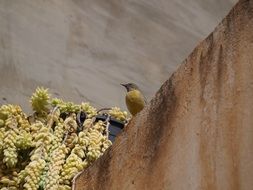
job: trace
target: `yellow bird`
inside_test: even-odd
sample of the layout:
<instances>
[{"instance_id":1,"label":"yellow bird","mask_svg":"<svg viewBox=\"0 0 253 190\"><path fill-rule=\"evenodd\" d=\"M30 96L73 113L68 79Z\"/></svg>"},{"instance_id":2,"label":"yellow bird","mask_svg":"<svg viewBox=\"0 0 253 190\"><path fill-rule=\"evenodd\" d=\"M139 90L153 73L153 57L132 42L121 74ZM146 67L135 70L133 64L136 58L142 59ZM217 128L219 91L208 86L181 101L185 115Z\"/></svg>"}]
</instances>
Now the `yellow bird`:
<instances>
[{"instance_id":1,"label":"yellow bird","mask_svg":"<svg viewBox=\"0 0 253 190\"><path fill-rule=\"evenodd\" d=\"M144 96L136 84L132 83L129 83L125 84L120 84L126 88L127 92L125 99L127 107L130 113L134 116L141 111L144 107L146 103L146 100Z\"/></svg>"}]
</instances>

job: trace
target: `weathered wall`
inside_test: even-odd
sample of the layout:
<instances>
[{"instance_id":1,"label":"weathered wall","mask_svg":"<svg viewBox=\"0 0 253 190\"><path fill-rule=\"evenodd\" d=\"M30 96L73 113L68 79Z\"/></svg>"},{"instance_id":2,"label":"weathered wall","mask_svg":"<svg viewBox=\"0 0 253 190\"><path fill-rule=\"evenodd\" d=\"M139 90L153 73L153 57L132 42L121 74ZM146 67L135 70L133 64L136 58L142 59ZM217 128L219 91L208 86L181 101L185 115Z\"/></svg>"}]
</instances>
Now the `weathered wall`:
<instances>
[{"instance_id":1,"label":"weathered wall","mask_svg":"<svg viewBox=\"0 0 253 190\"><path fill-rule=\"evenodd\" d=\"M53 94L75 102L86 101L91 101L96 107L119 106L124 109L124 90L118 83L131 81L138 83L148 97L152 96L178 65L190 52L197 42L210 32L231 8L236 0L171 0L167 1L161 0L130 0L126 1L120 0L0 0L0 104L8 102L22 105L22 107L27 108L29 97L37 86L44 86L50 88Z\"/></svg>"},{"instance_id":2,"label":"weathered wall","mask_svg":"<svg viewBox=\"0 0 253 190\"><path fill-rule=\"evenodd\" d=\"M149 104L137 117L133 118L125 130L117 139L115 143L97 162L76 179L76 190L135 190L237 190L251 190L253 186L253 57L253 0L241 0L221 23L190 55L168 81L166 81Z\"/></svg>"}]
</instances>

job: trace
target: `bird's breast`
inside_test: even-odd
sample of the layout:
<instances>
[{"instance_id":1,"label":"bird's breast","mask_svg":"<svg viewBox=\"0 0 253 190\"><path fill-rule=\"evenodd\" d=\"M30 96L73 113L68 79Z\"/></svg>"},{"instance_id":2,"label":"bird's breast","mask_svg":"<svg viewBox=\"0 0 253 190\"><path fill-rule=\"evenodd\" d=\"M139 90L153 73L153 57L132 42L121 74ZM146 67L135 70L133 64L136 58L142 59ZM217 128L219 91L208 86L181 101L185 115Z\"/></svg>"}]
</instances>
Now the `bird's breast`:
<instances>
[{"instance_id":1,"label":"bird's breast","mask_svg":"<svg viewBox=\"0 0 253 190\"><path fill-rule=\"evenodd\" d=\"M145 105L144 97L143 96L140 92L141 91L135 90L128 92L126 96L126 104L128 109L132 115L135 115L143 109Z\"/></svg>"}]
</instances>

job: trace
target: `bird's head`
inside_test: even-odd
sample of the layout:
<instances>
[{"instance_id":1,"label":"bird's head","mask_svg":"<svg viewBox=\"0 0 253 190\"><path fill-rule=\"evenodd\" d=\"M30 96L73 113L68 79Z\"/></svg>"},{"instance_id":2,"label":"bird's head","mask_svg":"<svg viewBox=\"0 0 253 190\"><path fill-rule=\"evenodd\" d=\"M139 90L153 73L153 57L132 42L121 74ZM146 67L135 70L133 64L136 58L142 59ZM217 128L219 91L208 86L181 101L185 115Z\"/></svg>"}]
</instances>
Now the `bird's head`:
<instances>
[{"instance_id":1,"label":"bird's head","mask_svg":"<svg viewBox=\"0 0 253 190\"><path fill-rule=\"evenodd\" d=\"M126 88L127 92L134 90L139 90L138 86L136 84L132 83L129 83L125 84L120 84Z\"/></svg>"}]
</instances>

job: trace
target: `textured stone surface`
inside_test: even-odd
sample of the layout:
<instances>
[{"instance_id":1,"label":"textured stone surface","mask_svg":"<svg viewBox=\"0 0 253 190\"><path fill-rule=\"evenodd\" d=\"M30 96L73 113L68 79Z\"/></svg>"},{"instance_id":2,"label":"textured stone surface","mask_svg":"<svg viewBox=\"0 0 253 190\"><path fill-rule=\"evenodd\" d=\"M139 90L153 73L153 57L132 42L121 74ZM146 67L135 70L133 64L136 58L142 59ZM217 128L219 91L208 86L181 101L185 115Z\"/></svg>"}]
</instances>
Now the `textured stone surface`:
<instances>
[{"instance_id":1,"label":"textured stone surface","mask_svg":"<svg viewBox=\"0 0 253 190\"><path fill-rule=\"evenodd\" d=\"M131 81L138 83L148 97L152 97L161 85L189 53L199 40L205 37L231 9L235 0L126 0L51 0L0 0L0 104L8 102L19 104L27 108L29 97L36 87L42 85L51 89L54 94L75 102L88 101L99 107L118 106L124 108L124 89L118 84Z\"/></svg>"},{"instance_id":2,"label":"textured stone surface","mask_svg":"<svg viewBox=\"0 0 253 190\"><path fill-rule=\"evenodd\" d=\"M150 103L140 114L131 121L123 133L117 138L115 144L96 162L76 179L76 190L154 190L249 190L253 188L253 59L253 0L241 0L231 11L230 13L204 41L200 43L168 81L165 82Z\"/></svg>"}]
</instances>

